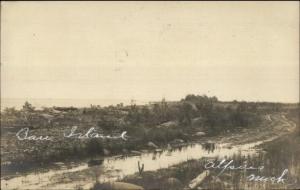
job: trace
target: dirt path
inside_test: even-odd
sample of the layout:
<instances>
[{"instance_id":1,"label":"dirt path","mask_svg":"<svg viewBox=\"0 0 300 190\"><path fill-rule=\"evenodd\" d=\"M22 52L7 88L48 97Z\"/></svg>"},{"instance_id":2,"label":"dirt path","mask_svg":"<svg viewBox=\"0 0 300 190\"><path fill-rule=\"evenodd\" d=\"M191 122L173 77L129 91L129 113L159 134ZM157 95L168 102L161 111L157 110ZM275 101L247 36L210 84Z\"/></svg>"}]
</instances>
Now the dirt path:
<instances>
[{"instance_id":1,"label":"dirt path","mask_svg":"<svg viewBox=\"0 0 300 190\"><path fill-rule=\"evenodd\" d=\"M229 143L232 145L242 144L259 141L266 141L264 140L270 141L276 138L287 134L295 130L296 128L296 124L292 121L287 119L285 115L287 114L283 113L277 113L272 115L268 114L266 115L262 125L260 127L254 128L255 129L251 128L244 129L240 132L236 134L232 134L231 136L222 137L218 143Z\"/></svg>"}]
</instances>

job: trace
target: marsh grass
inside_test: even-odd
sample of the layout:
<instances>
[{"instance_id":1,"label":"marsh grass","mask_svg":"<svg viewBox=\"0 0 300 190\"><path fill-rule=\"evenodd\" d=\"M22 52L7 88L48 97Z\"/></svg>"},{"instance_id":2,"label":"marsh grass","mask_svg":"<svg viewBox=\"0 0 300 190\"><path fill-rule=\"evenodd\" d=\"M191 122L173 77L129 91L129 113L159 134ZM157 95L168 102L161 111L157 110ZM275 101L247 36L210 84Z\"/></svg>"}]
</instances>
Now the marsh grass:
<instances>
[{"instance_id":1,"label":"marsh grass","mask_svg":"<svg viewBox=\"0 0 300 190\"><path fill-rule=\"evenodd\" d=\"M269 142L264 144L259 148L264 149L256 154L249 156L242 155L241 152L230 157L226 157L226 160L234 160L234 165L238 166L246 164L253 167L264 166L264 169L260 170L227 170L219 176L220 169L211 169L210 175L201 183L200 187L204 189L216 189L220 190L231 189L237 190L246 189L252 190L253 189L263 190L274 189L300 189L300 137L296 132L282 137L271 142ZM177 178L181 183L177 186L179 190L187 186L189 182L205 170L204 165L208 162L206 161L212 159L216 161L224 159L225 158L214 157L216 158L204 158L197 160L187 160L187 161L170 167L165 169L161 169L157 171L145 171L140 177L137 174L125 177L122 181L135 184L142 186L146 189L153 189L166 190L172 188L168 182L168 178ZM272 183L270 180L266 182L250 181L247 177L252 174L270 179L270 177L280 177L282 173L285 169L288 169L288 173L282 178L285 179L285 183Z\"/></svg>"}]
</instances>

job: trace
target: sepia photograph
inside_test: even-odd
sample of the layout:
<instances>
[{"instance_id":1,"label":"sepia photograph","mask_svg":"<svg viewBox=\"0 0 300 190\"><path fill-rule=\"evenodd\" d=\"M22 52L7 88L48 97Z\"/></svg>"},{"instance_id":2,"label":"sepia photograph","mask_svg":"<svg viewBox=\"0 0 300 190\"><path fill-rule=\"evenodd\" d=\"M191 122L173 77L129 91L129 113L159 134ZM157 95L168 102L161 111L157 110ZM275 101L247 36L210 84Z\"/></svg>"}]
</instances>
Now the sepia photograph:
<instances>
[{"instance_id":1,"label":"sepia photograph","mask_svg":"<svg viewBox=\"0 0 300 190\"><path fill-rule=\"evenodd\" d=\"M289 190L300 189L300 133L299 70L299 1L100 1L1 1L1 177L1 190L226 190Z\"/></svg>"}]
</instances>

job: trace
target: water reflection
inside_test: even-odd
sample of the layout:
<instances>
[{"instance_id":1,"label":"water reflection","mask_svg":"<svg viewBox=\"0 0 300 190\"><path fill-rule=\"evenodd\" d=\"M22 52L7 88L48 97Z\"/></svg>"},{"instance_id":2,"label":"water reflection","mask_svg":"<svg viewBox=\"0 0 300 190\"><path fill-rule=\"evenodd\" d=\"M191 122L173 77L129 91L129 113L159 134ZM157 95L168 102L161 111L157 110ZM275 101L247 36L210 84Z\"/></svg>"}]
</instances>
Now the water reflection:
<instances>
[{"instance_id":1,"label":"water reflection","mask_svg":"<svg viewBox=\"0 0 300 190\"><path fill-rule=\"evenodd\" d=\"M207 142L209 143L204 143L203 147L206 151L207 150L208 153L212 152L213 153L216 147L215 143L211 143Z\"/></svg>"}]
</instances>

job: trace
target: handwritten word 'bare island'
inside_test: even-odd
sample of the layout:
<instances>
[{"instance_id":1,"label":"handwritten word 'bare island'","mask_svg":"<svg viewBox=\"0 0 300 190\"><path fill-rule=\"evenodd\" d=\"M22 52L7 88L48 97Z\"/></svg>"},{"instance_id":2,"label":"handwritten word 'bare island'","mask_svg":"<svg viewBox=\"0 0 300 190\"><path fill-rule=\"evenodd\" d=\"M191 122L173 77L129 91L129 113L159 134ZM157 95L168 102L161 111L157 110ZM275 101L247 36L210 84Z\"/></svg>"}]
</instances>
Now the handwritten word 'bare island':
<instances>
[{"instance_id":1,"label":"handwritten word 'bare island'","mask_svg":"<svg viewBox=\"0 0 300 190\"><path fill-rule=\"evenodd\" d=\"M65 132L63 136L66 138L88 139L96 138L105 139L120 139L127 140L126 130L119 135L105 135L97 132L94 127L90 128L87 132L83 133L79 132L76 132L77 128L77 126L73 126L69 132ZM30 132L29 128L23 128L17 132L16 135L17 139L23 141L23 140L36 141L53 141L54 139L54 137L43 135L36 135L30 134Z\"/></svg>"},{"instance_id":2,"label":"handwritten word 'bare island'","mask_svg":"<svg viewBox=\"0 0 300 190\"><path fill-rule=\"evenodd\" d=\"M127 140L126 131L122 132L121 135L117 136L106 135L106 136L102 134L96 132L95 128L94 127L90 128L87 132L83 134L84 133L76 133L77 127L78 126L73 126L70 133L64 133L64 137L67 138L76 138L80 139L93 138L110 139L120 139Z\"/></svg>"}]
</instances>

